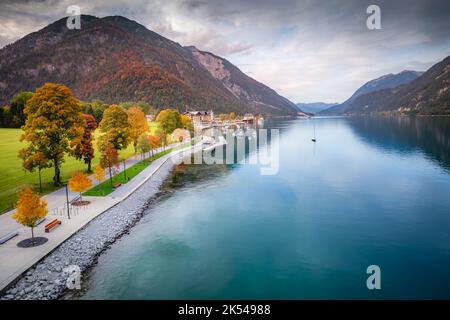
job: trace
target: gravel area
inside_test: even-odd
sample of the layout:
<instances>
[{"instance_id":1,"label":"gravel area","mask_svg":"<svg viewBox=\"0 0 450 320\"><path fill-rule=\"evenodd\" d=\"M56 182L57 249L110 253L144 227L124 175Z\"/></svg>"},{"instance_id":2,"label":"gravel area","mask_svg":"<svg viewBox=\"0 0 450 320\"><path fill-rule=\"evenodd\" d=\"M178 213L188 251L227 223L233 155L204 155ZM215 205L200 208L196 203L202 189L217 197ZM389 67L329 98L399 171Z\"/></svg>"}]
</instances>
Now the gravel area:
<instances>
[{"instance_id":1,"label":"gravel area","mask_svg":"<svg viewBox=\"0 0 450 320\"><path fill-rule=\"evenodd\" d=\"M0 300L21 299L57 299L67 292L67 281L70 275L68 270L78 266L82 276L97 260L98 256L120 237L128 232L130 228L140 219L152 198L159 190L161 185L167 177L173 167L173 163L169 160L146 182L125 200L105 212L91 221L81 230L76 233L28 271L12 286L1 296Z\"/></svg>"}]
</instances>

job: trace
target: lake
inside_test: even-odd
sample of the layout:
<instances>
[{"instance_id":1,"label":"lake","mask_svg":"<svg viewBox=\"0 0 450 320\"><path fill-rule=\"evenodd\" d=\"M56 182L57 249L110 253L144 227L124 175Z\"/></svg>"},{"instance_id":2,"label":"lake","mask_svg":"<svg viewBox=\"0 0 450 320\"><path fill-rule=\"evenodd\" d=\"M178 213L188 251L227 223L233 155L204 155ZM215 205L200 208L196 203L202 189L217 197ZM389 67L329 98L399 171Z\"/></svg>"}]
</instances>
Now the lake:
<instances>
[{"instance_id":1,"label":"lake","mask_svg":"<svg viewBox=\"0 0 450 320\"><path fill-rule=\"evenodd\" d=\"M266 121L265 127L280 129L280 161L278 175L260 175L259 165L181 165L176 167L140 222L100 257L98 262L83 283L88 289L81 299L377 299L450 298L450 118L428 117L364 118L325 118ZM381 270L381 290L367 290L367 268L377 264ZM311 142L315 126L317 143Z\"/></svg>"}]
</instances>

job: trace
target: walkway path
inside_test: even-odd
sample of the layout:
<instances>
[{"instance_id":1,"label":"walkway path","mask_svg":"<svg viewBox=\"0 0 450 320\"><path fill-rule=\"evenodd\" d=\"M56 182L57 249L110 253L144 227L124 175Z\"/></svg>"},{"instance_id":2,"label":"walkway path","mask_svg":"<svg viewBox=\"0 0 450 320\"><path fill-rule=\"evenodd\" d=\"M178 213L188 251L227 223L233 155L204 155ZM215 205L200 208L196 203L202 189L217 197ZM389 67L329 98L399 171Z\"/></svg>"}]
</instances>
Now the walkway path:
<instances>
[{"instance_id":1,"label":"walkway path","mask_svg":"<svg viewBox=\"0 0 450 320\"><path fill-rule=\"evenodd\" d=\"M35 228L35 237L43 236L49 239L47 243L37 247L27 248L18 248L17 243L31 236L30 228L19 225L11 217L12 211L6 213L0 216L0 236L10 232L18 230L19 235L0 246L0 291L2 290L29 268L48 254L76 232L85 226L88 222L127 197L145 182L150 179L153 175L166 161L179 159L188 152L199 147L188 147L176 150L155 160L146 168L131 180L117 189L107 196L103 197L99 197L83 196L83 200L87 200L91 202L88 206L71 211L71 216L69 221L64 205L66 201L65 187L45 196L44 197L48 203L49 213L45 222ZM55 218L60 219L63 223L49 233L44 233L44 225ZM139 161L134 160L129 160L128 167ZM78 194L70 193L69 200L75 198ZM99 183L93 179L94 185ZM178 144L169 147L174 147Z\"/></svg>"}]
</instances>

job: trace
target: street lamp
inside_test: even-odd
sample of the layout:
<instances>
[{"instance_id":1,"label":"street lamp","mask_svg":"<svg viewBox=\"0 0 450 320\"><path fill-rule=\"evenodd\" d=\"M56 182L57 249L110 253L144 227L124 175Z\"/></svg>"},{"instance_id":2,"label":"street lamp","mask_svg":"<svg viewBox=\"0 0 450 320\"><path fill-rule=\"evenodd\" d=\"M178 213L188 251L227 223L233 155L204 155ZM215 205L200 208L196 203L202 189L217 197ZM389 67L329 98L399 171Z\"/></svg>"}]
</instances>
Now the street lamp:
<instances>
[{"instance_id":1,"label":"street lamp","mask_svg":"<svg viewBox=\"0 0 450 320\"><path fill-rule=\"evenodd\" d=\"M66 183L65 185L66 197L67 211L68 219L70 219L70 212L69 203L68 188L68 184Z\"/></svg>"},{"instance_id":2,"label":"street lamp","mask_svg":"<svg viewBox=\"0 0 450 320\"><path fill-rule=\"evenodd\" d=\"M127 159L123 158L123 168L124 176L124 180L127 181L126 170L126 160Z\"/></svg>"}]
</instances>

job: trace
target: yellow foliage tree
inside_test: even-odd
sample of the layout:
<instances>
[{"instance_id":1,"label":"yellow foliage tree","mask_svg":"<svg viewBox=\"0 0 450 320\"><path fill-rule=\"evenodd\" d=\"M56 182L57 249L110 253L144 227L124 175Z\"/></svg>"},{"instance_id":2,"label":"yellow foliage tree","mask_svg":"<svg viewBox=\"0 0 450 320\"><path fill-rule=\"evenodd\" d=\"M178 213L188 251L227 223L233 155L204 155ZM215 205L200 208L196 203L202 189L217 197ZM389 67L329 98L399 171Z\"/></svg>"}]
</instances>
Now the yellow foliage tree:
<instances>
[{"instance_id":1,"label":"yellow foliage tree","mask_svg":"<svg viewBox=\"0 0 450 320\"><path fill-rule=\"evenodd\" d=\"M194 132L194 127L192 122L189 116L185 115L181 115L181 118L182 128L189 130L189 131L192 135Z\"/></svg>"},{"instance_id":2,"label":"yellow foliage tree","mask_svg":"<svg viewBox=\"0 0 450 320\"><path fill-rule=\"evenodd\" d=\"M25 125L22 127L23 133L20 140L28 143L27 150L21 152L22 154L35 154L38 150L44 155L47 160L43 163L52 162L55 170L53 181L56 186L61 186L61 165L64 161L64 157L66 153L73 155L76 148L81 142L84 134L85 120L81 111L81 106L79 101L74 98L70 89L62 85L51 83L47 83L38 89L28 101L23 112L26 117Z\"/></svg>"},{"instance_id":3,"label":"yellow foliage tree","mask_svg":"<svg viewBox=\"0 0 450 320\"><path fill-rule=\"evenodd\" d=\"M99 183L100 183L104 180L105 176L105 172L103 167L100 164L96 166L94 172L94 176ZM102 189L102 193L103 195L103 191Z\"/></svg>"},{"instance_id":4,"label":"yellow foliage tree","mask_svg":"<svg viewBox=\"0 0 450 320\"><path fill-rule=\"evenodd\" d=\"M16 206L16 210L12 217L19 223L23 225L31 228L32 236L32 242L34 245L34 227L38 219L40 219L46 216L48 211L47 208L47 204L45 200L39 198L39 196L33 193L32 189L29 187L25 187L19 194L19 199Z\"/></svg>"},{"instance_id":5,"label":"yellow foliage tree","mask_svg":"<svg viewBox=\"0 0 450 320\"><path fill-rule=\"evenodd\" d=\"M129 132L129 136L133 143L135 153L137 153L137 148L138 140L141 135L149 130L149 126L144 113L139 107L132 107L127 110L128 118Z\"/></svg>"},{"instance_id":6,"label":"yellow foliage tree","mask_svg":"<svg viewBox=\"0 0 450 320\"><path fill-rule=\"evenodd\" d=\"M76 172L69 181L68 185L71 191L75 192L79 192L80 196L80 201L82 201L82 192L86 191L87 190L92 186L92 182L91 181L84 173L80 172Z\"/></svg>"},{"instance_id":7,"label":"yellow foliage tree","mask_svg":"<svg viewBox=\"0 0 450 320\"><path fill-rule=\"evenodd\" d=\"M95 177L97 181L102 182L104 180L105 176L104 168L99 164L100 165L97 165L94 171L94 177Z\"/></svg>"}]
</instances>

